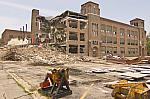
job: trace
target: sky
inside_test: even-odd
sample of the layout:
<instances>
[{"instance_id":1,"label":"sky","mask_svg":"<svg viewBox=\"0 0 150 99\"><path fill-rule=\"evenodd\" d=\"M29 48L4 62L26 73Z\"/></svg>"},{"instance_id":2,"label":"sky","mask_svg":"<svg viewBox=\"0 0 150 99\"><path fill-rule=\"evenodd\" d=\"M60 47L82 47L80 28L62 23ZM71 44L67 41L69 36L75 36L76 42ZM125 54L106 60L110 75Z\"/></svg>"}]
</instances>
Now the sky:
<instances>
[{"instance_id":1,"label":"sky","mask_svg":"<svg viewBox=\"0 0 150 99\"><path fill-rule=\"evenodd\" d=\"M90 0L88 0L0 0L0 38L2 33L5 29L11 29L18 30L27 24L28 24L28 31L30 31L31 27L30 28L31 20L31 13L32 9L39 9L40 11L40 15L47 16L55 16L60 14L66 10L77 11L75 12L80 12L80 5L88 1ZM93 1L100 4L100 8L101 12L100 11L100 16L114 20L126 23L130 24L129 23L129 21L135 18L140 18L145 20L145 28L148 34L150 31L150 15L149 11L150 7L150 0L91 0L89 1Z\"/></svg>"}]
</instances>

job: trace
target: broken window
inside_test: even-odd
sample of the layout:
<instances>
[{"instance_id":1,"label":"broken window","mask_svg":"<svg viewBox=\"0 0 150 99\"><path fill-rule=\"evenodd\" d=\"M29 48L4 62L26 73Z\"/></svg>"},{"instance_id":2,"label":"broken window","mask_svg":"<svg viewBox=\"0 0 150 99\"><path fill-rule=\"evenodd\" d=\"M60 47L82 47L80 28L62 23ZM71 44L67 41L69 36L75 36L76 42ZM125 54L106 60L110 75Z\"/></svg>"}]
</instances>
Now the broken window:
<instances>
[{"instance_id":1,"label":"broken window","mask_svg":"<svg viewBox=\"0 0 150 99\"><path fill-rule=\"evenodd\" d=\"M116 35L117 33L117 28L115 27L113 27L113 34Z\"/></svg>"},{"instance_id":2,"label":"broken window","mask_svg":"<svg viewBox=\"0 0 150 99\"><path fill-rule=\"evenodd\" d=\"M84 53L85 45L80 45L80 53Z\"/></svg>"},{"instance_id":3,"label":"broken window","mask_svg":"<svg viewBox=\"0 0 150 99\"><path fill-rule=\"evenodd\" d=\"M96 13L96 9L94 5L93 12L95 15Z\"/></svg>"},{"instance_id":4,"label":"broken window","mask_svg":"<svg viewBox=\"0 0 150 99\"><path fill-rule=\"evenodd\" d=\"M107 53L112 53L113 52L113 48L111 47L107 47Z\"/></svg>"},{"instance_id":5,"label":"broken window","mask_svg":"<svg viewBox=\"0 0 150 99\"><path fill-rule=\"evenodd\" d=\"M73 53L74 54L78 53L78 45L69 45L69 53Z\"/></svg>"},{"instance_id":6,"label":"broken window","mask_svg":"<svg viewBox=\"0 0 150 99\"><path fill-rule=\"evenodd\" d=\"M112 26L108 25L106 27L106 32L111 33L112 31Z\"/></svg>"},{"instance_id":7,"label":"broken window","mask_svg":"<svg viewBox=\"0 0 150 99\"><path fill-rule=\"evenodd\" d=\"M106 52L106 47L104 46L102 46L101 51L104 55Z\"/></svg>"},{"instance_id":8,"label":"broken window","mask_svg":"<svg viewBox=\"0 0 150 99\"><path fill-rule=\"evenodd\" d=\"M106 36L102 35L101 37L102 43L106 43Z\"/></svg>"},{"instance_id":9,"label":"broken window","mask_svg":"<svg viewBox=\"0 0 150 99\"><path fill-rule=\"evenodd\" d=\"M78 37L76 32L70 32L69 35L69 40L78 40Z\"/></svg>"},{"instance_id":10,"label":"broken window","mask_svg":"<svg viewBox=\"0 0 150 99\"><path fill-rule=\"evenodd\" d=\"M135 53L138 53L138 48L136 48L135 51Z\"/></svg>"},{"instance_id":11,"label":"broken window","mask_svg":"<svg viewBox=\"0 0 150 99\"><path fill-rule=\"evenodd\" d=\"M92 41L93 46L94 45L98 45L98 41Z\"/></svg>"},{"instance_id":12,"label":"broken window","mask_svg":"<svg viewBox=\"0 0 150 99\"><path fill-rule=\"evenodd\" d=\"M138 38L138 32L137 31L133 32L135 33L134 37L137 38Z\"/></svg>"},{"instance_id":13,"label":"broken window","mask_svg":"<svg viewBox=\"0 0 150 99\"><path fill-rule=\"evenodd\" d=\"M86 24L88 23L81 21L80 22L80 28L81 30L86 28Z\"/></svg>"},{"instance_id":14,"label":"broken window","mask_svg":"<svg viewBox=\"0 0 150 99\"><path fill-rule=\"evenodd\" d=\"M85 34L84 33L80 33L80 41L85 41Z\"/></svg>"},{"instance_id":15,"label":"broken window","mask_svg":"<svg viewBox=\"0 0 150 99\"><path fill-rule=\"evenodd\" d=\"M128 45L131 45L130 39L127 40Z\"/></svg>"},{"instance_id":16,"label":"broken window","mask_svg":"<svg viewBox=\"0 0 150 99\"><path fill-rule=\"evenodd\" d=\"M107 39L107 43L112 43L112 37L108 36Z\"/></svg>"},{"instance_id":17,"label":"broken window","mask_svg":"<svg viewBox=\"0 0 150 99\"><path fill-rule=\"evenodd\" d=\"M125 29L121 28L120 29L120 36L124 36L125 34Z\"/></svg>"},{"instance_id":18,"label":"broken window","mask_svg":"<svg viewBox=\"0 0 150 99\"><path fill-rule=\"evenodd\" d=\"M144 46L144 41L142 41L142 46Z\"/></svg>"},{"instance_id":19,"label":"broken window","mask_svg":"<svg viewBox=\"0 0 150 99\"><path fill-rule=\"evenodd\" d=\"M131 53L129 47L128 50L128 54L130 54Z\"/></svg>"},{"instance_id":20,"label":"broken window","mask_svg":"<svg viewBox=\"0 0 150 99\"><path fill-rule=\"evenodd\" d=\"M117 47L114 47L113 49L113 53L116 54L117 54Z\"/></svg>"},{"instance_id":21,"label":"broken window","mask_svg":"<svg viewBox=\"0 0 150 99\"><path fill-rule=\"evenodd\" d=\"M113 44L117 44L117 38L115 36L113 39Z\"/></svg>"},{"instance_id":22,"label":"broken window","mask_svg":"<svg viewBox=\"0 0 150 99\"><path fill-rule=\"evenodd\" d=\"M106 28L105 24L101 24L101 32L105 32Z\"/></svg>"},{"instance_id":23,"label":"broken window","mask_svg":"<svg viewBox=\"0 0 150 99\"><path fill-rule=\"evenodd\" d=\"M127 30L127 34L129 38L130 36L130 30Z\"/></svg>"},{"instance_id":24,"label":"broken window","mask_svg":"<svg viewBox=\"0 0 150 99\"><path fill-rule=\"evenodd\" d=\"M133 41L135 42L135 45L138 45L138 40Z\"/></svg>"},{"instance_id":25,"label":"broken window","mask_svg":"<svg viewBox=\"0 0 150 99\"><path fill-rule=\"evenodd\" d=\"M77 28L78 26L78 21L76 20L69 20L69 27L73 28Z\"/></svg>"},{"instance_id":26,"label":"broken window","mask_svg":"<svg viewBox=\"0 0 150 99\"><path fill-rule=\"evenodd\" d=\"M94 36L98 36L98 24L94 23L92 23L92 32Z\"/></svg>"},{"instance_id":27,"label":"broken window","mask_svg":"<svg viewBox=\"0 0 150 99\"><path fill-rule=\"evenodd\" d=\"M138 23L136 22L135 21L134 26L138 26Z\"/></svg>"},{"instance_id":28,"label":"broken window","mask_svg":"<svg viewBox=\"0 0 150 99\"><path fill-rule=\"evenodd\" d=\"M63 21L63 24L66 25L66 21Z\"/></svg>"},{"instance_id":29,"label":"broken window","mask_svg":"<svg viewBox=\"0 0 150 99\"><path fill-rule=\"evenodd\" d=\"M133 48L131 50L133 55L134 53L135 55L135 48Z\"/></svg>"},{"instance_id":30,"label":"broken window","mask_svg":"<svg viewBox=\"0 0 150 99\"><path fill-rule=\"evenodd\" d=\"M131 40L131 45L135 45L134 40Z\"/></svg>"},{"instance_id":31,"label":"broken window","mask_svg":"<svg viewBox=\"0 0 150 99\"><path fill-rule=\"evenodd\" d=\"M121 54L124 54L125 52L125 48L123 47L120 48Z\"/></svg>"},{"instance_id":32,"label":"broken window","mask_svg":"<svg viewBox=\"0 0 150 99\"><path fill-rule=\"evenodd\" d=\"M124 38L120 38L120 44L123 44L121 45L125 44L125 39Z\"/></svg>"},{"instance_id":33,"label":"broken window","mask_svg":"<svg viewBox=\"0 0 150 99\"><path fill-rule=\"evenodd\" d=\"M134 38L134 31L131 31L130 36L132 38Z\"/></svg>"}]
</instances>

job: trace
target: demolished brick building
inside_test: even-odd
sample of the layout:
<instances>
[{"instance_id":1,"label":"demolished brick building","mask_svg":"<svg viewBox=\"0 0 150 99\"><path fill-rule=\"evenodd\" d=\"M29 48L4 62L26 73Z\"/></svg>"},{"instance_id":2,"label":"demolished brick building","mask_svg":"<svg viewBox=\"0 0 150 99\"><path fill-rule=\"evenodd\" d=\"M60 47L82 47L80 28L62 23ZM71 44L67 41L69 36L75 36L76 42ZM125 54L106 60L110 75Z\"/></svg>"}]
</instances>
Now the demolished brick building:
<instances>
[{"instance_id":1,"label":"demolished brick building","mask_svg":"<svg viewBox=\"0 0 150 99\"><path fill-rule=\"evenodd\" d=\"M31 29L31 33L32 43L35 44L43 43L58 44L62 46L67 54L72 53L70 54L79 55L84 55L96 57L100 57L110 53L114 55L125 56L142 56L146 55L147 51L146 46L146 32L144 26L144 20L137 18L134 19L130 21L130 24L128 24L101 17L100 12L99 4L89 1L82 5L81 6L81 12L79 13L71 11L66 11L60 15L59 15L55 17L50 17L40 16L39 10L34 9L32 10Z\"/></svg>"}]
</instances>

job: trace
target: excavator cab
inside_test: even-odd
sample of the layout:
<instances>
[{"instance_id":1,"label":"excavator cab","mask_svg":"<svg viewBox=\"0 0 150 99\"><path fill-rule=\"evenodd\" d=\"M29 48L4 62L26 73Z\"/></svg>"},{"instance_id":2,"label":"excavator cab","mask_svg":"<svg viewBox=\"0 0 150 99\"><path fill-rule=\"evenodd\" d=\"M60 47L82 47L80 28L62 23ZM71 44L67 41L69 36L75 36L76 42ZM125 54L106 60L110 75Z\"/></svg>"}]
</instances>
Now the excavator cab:
<instances>
[{"instance_id":1,"label":"excavator cab","mask_svg":"<svg viewBox=\"0 0 150 99\"><path fill-rule=\"evenodd\" d=\"M67 95L71 95L72 94L72 90L71 92L69 85L69 80L68 82L69 78L69 69L67 68L65 69L54 69L50 70L49 74L48 72L45 78L44 82L40 83L41 90L40 88L39 92L41 93L47 96L49 96L53 98L51 99L56 99Z\"/></svg>"}]
</instances>

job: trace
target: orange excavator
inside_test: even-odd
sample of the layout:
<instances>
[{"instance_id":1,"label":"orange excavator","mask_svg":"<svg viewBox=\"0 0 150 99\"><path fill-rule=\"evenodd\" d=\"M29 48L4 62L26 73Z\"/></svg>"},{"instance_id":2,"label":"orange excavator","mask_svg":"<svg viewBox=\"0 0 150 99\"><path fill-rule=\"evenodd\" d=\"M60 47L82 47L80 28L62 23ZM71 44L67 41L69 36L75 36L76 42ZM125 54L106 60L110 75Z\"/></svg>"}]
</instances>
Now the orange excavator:
<instances>
[{"instance_id":1,"label":"orange excavator","mask_svg":"<svg viewBox=\"0 0 150 99\"><path fill-rule=\"evenodd\" d=\"M49 74L48 72L45 78L44 82L40 83L41 90L40 88L39 92L41 93L47 96L49 96L53 98L51 99L56 99L67 95L71 95L72 94L72 90L71 92L69 85L69 80L68 82L69 78L69 69L67 68L65 69L54 69L50 70Z\"/></svg>"}]
</instances>

